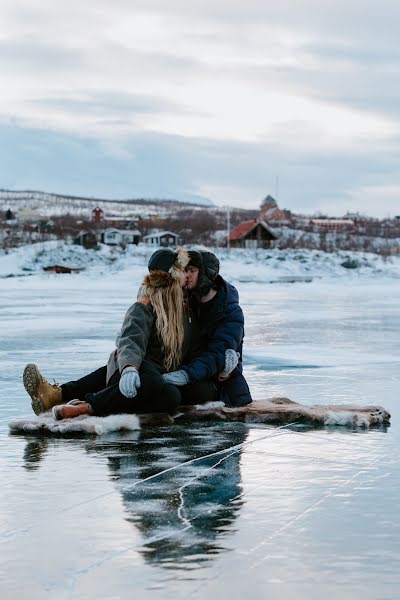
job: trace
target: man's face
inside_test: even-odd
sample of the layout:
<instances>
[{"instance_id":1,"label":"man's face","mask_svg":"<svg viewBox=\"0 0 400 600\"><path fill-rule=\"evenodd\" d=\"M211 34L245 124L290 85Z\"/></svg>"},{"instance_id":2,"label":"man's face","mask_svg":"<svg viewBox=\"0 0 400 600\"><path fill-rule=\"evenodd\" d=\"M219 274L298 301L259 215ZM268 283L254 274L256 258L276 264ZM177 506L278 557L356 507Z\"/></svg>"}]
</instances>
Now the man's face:
<instances>
[{"instance_id":1,"label":"man's face","mask_svg":"<svg viewBox=\"0 0 400 600\"><path fill-rule=\"evenodd\" d=\"M186 267L187 283L187 287L189 290L193 290L196 286L198 281L199 269L199 268L190 265Z\"/></svg>"},{"instance_id":2,"label":"man's face","mask_svg":"<svg viewBox=\"0 0 400 600\"><path fill-rule=\"evenodd\" d=\"M182 288L186 287L187 283L187 275L188 275L186 271L184 270L182 271L180 271L180 284L181 288Z\"/></svg>"}]
</instances>

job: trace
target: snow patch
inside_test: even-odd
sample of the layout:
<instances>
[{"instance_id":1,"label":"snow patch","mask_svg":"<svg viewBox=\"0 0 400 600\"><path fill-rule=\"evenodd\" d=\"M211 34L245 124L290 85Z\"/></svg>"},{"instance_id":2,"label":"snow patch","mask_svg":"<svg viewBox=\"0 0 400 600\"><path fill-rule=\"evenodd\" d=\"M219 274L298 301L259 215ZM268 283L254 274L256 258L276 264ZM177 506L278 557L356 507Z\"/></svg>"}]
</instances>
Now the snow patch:
<instances>
[{"instance_id":1,"label":"snow patch","mask_svg":"<svg viewBox=\"0 0 400 600\"><path fill-rule=\"evenodd\" d=\"M42 414L38 417L31 417L14 419L9 424L10 431L14 433L41 433L61 434L80 433L102 435L114 432L127 430L132 431L140 429L140 424L137 415L124 414L112 415L106 417L84 416L74 418L60 421L55 421L51 412Z\"/></svg>"}]
</instances>

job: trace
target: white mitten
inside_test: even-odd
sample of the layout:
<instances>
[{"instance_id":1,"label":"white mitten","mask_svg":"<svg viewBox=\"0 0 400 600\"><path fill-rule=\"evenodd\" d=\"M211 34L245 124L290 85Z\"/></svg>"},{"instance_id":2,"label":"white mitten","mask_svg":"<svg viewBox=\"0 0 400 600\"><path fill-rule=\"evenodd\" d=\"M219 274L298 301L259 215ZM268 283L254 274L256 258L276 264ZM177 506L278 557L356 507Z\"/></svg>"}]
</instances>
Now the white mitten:
<instances>
[{"instance_id":1,"label":"white mitten","mask_svg":"<svg viewBox=\"0 0 400 600\"><path fill-rule=\"evenodd\" d=\"M141 384L139 375L137 369L134 367L126 367L123 371L121 378L119 382L119 388L121 392L124 396L128 398L134 398L137 394L137 388L139 388Z\"/></svg>"},{"instance_id":2,"label":"white mitten","mask_svg":"<svg viewBox=\"0 0 400 600\"><path fill-rule=\"evenodd\" d=\"M232 349L227 349L225 352L225 362L224 369L220 372L219 377L220 379L224 379L228 377L236 367L239 361L240 354Z\"/></svg>"},{"instance_id":3,"label":"white mitten","mask_svg":"<svg viewBox=\"0 0 400 600\"><path fill-rule=\"evenodd\" d=\"M178 370L173 372L163 374L162 377L166 383L169 383L178 386L183 386L189 383L189 378L185 370Z\"/></svg>"}]
</instances>

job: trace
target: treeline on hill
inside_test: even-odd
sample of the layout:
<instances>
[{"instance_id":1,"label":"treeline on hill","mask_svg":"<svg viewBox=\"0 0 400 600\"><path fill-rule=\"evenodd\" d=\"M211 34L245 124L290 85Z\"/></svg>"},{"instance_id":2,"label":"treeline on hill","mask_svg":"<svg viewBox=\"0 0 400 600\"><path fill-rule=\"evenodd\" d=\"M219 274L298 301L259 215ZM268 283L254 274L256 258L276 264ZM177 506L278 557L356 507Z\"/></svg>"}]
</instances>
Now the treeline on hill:
<instances>
[{"instance_id":1,"label":"treeline on hill","mask_svg":"<svg viewBox=\"0 0 400 600\"><path fill-rule=\"evenodd\" d=\"M73 239L83 231L91 231L102 230L108 227L115 227L119 229L138 229L143 237L155 230L168 230L178 234L181 238L183 243L188 244L200 243L205 244L216 244L216 232L220 231L222 240L227 230L227 214L225 210L211 209L180 208L163 219L155 215L149 218L124 219L117 221L111 217L103 221L95 222L88 218L84 218L70 214L45 218L38 222L14 222L6 221L6 215L4 211L0 211L0 243L3 248L16 246L35 241L42 241L52 239ZM256 218L258 214L258 210L244 210L239 209L231 211L230 218L231 229L244 220Z\"/></svg>"},{"instance_id":2,"label":"treeline on hill","mask_svg":"<svg viewBox=\"0 0 400 600\"><path fill-rule=\"evenodd\" d=\"M148 218L110 217L106 220L97 222L72 214L46 217L34 222L12 219L6 211L0 211L0 248L9 248L39 241L62 239L74 240L82 231L102 230L110 227L127 230L138 229L143 237L155 230L161 231L166 230L176 233L180 236L183 244L200 244L223 247L226 243L226 235L228 224L227 213L225 209L177 206L163 218L156 214ZM327 231L322 228L312 225L312 221L299 220L294 216L293 220L282 228L273 225L273 229L278 235L276 246L280 248L293 248L316 249L331 252L338 249L349 250L360 250L387 255L399 253L400 227L400 219L388 219L382 220L365 218L356 223L349 229L341 231ZM232 209L230 215L230 228L232 229L241 222L258 217L258 210Z\"/></svg>"}]
</instances>

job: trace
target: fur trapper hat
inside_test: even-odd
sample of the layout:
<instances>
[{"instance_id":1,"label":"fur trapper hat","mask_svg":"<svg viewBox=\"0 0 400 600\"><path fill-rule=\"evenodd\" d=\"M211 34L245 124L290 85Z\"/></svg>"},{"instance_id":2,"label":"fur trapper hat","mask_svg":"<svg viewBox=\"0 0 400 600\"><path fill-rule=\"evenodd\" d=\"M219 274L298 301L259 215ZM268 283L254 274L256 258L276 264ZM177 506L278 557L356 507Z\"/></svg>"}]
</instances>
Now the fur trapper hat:
<instances>
[{"instance_id":1,"label":"fur trapper hat","mask_svg":"<svg viewBox=\"0 0 400 600\"><path fill-rule=\"evenodd\" d=\"M219 259L213 253L206 251L189 251L190 260L189 265L199 268L199 273L198 280L195 291L197 295L201 297L205 296L211 289L219 273L220 265Z\"/></svg>"}]
</instances>

